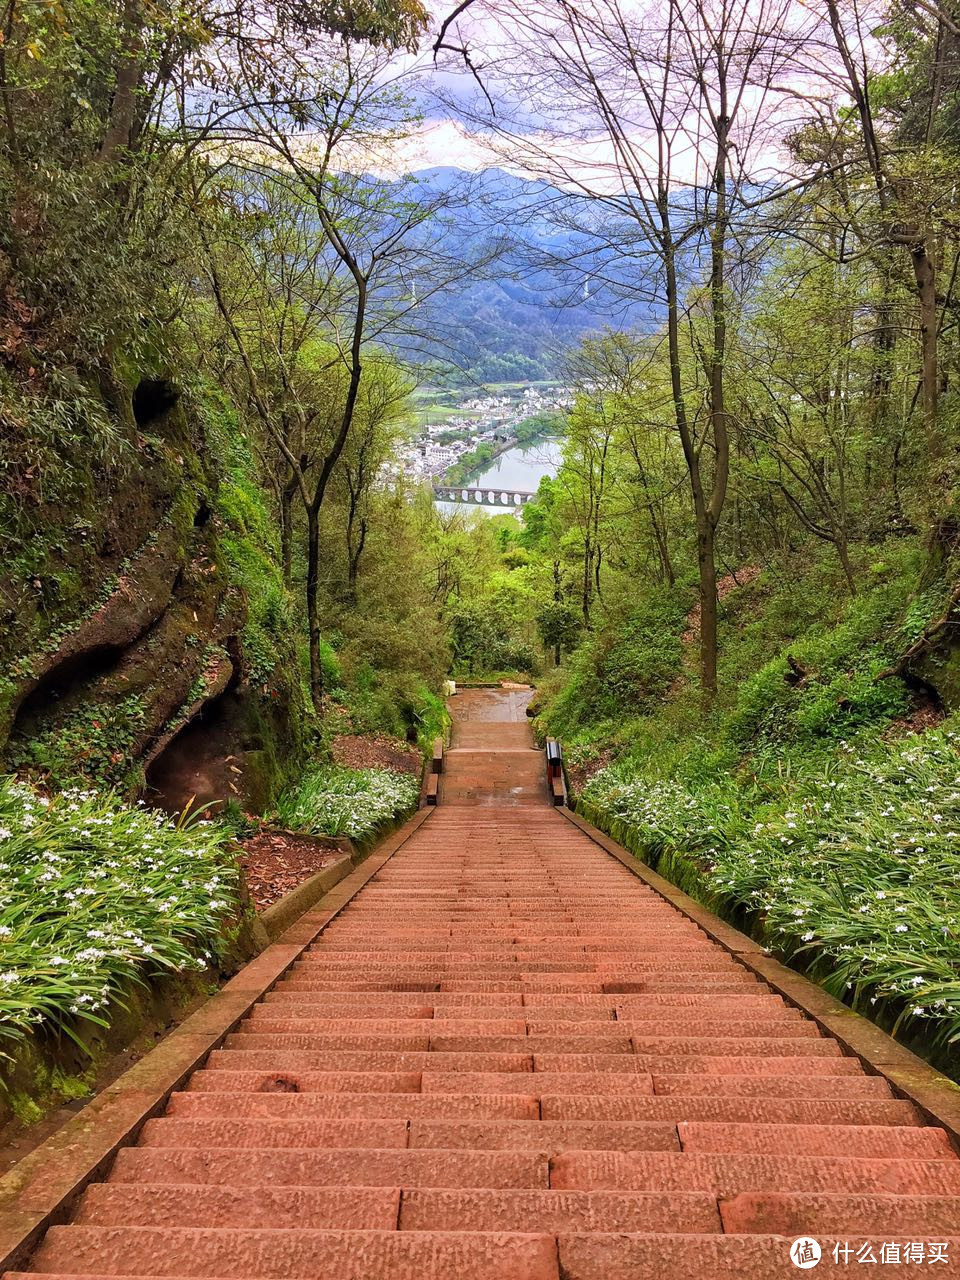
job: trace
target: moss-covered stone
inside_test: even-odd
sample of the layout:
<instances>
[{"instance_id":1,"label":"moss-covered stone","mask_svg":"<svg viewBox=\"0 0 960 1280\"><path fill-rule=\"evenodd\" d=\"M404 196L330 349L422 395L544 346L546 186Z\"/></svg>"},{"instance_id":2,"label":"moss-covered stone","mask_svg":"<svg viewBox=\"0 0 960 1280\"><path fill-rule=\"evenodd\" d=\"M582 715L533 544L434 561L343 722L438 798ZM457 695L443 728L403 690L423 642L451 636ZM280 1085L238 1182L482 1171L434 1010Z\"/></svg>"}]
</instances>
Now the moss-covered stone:
<instances>
[{"instance_id":1,"label":"moss-covered stone","mask_svg":"<svg viewBox=\"0 0 960 1280\"><path fill-rule=\"evenodd\" d=\"M42 504L5 550L9 573L0 592L0 616L17 619L17 628L0 628L0 665L9 673L0 683L0 764L23 770L56 787L77 779L121 788L129 794L153 785L157 800L174 808L202 790L204 800L230 801L256 811L270 801L302 759L307 718L295 649L293 609L276 567L275 533L267 500L255 482L252 460L217 392L181 398L159 374L145 379L130 369L117 463L105 472L80 450L73 460L77 480L55 506ZM180 758L176 794L168 797L158 785L167 753ZM190 788L189 760L196 760L203 785Z\"/></svg>"}]
</instances>

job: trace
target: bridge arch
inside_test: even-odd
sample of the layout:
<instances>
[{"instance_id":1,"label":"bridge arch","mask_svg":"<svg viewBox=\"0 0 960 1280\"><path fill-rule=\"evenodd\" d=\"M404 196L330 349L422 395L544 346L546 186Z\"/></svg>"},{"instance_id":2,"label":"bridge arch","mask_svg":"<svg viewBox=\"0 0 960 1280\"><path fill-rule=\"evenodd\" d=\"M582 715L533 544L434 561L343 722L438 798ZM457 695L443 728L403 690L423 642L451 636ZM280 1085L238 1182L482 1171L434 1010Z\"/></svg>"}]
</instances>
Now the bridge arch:
<instances>
[{"instance_id":1,"label":"bridge arch","mask_svg":"<svg viewBox=\"0 0 960 1280\"><path fill-rule=\"evenodd\" d=\"M454 486L437 483L433 487L433 493L436 500L469 505L493 506L501 509L505 507L519 507L534 499L536 495L532 492L512 489L474 486Z\"/></svg>"}]
</instances>

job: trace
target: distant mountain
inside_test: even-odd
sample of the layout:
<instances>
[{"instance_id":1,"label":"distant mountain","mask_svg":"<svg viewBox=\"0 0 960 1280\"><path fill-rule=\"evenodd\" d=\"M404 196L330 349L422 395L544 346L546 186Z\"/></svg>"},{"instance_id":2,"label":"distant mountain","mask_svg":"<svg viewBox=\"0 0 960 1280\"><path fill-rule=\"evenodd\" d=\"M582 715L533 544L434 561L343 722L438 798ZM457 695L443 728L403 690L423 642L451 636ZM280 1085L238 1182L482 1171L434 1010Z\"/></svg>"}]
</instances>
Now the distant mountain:
<instances>
[{"instance_id":1,"label":"distant mountain","mask_svg":"<svg viewBox=\"0 0 960 1280\"><path fill-rule=\"evenodd\" d=\"M502 250L496 262L423 303L438 350L480 382L550 377L557 371L562 351L586 334L610 326L649 327L657 315L638 280L633 293L611 272L622 268L611 261L609 215L605 210L603 232L593 233L576 198L546 184L525 181L494 167L474 174L453 167L437 167L411 175L423 198L451 200L430 234L442 234L446 253L458 248L466 259L479 257L496 241ZM623 235L628 238L632 228L624 226Z\"/></svg>"}]
</instances>

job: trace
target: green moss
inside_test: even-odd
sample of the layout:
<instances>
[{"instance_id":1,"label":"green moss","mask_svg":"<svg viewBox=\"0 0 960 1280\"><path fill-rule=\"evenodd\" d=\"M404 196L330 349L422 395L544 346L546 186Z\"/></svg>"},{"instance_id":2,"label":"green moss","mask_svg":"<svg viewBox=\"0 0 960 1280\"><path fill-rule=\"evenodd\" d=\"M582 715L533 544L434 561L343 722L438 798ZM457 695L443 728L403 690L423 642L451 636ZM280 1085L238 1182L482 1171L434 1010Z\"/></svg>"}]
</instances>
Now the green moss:
<instances>
[{"instance_id":1,"label":"green moss","mask_svg":"<svg viewBox=\"0 0 960 1280\"><path fill-rule=\"evenodd\" d=\"M52 1091L65 1101L77 1100L90 1096L93 1081L93 1073L89 1070L76 1075L68 1074L61 1069L55 1067L50 1074L50 1086Z\"/></svg>"},{"instance_id":2,"label":"green moss","mask_svg":"<svg viewBox=\"0 0 960 1280\"><path fill-rule=\"evenodd\" d=\"M44 1111L33 1098L23 1093L17 1092L8 1095L7 1101L13 1115L22 1125L29 1126L39 1123L44 1118Z\"/></svg>"}]
</instances>

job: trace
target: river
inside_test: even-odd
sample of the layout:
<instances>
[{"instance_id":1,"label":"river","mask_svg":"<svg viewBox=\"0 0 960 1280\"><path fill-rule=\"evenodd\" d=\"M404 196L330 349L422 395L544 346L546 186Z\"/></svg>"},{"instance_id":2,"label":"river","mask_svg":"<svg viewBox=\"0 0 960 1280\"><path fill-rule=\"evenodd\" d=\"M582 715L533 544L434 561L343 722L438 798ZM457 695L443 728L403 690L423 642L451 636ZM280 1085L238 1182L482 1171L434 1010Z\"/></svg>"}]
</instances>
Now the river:
<instances>
[{"instance_id":1,"label":"river","mask_svg":"<svg viewBox=\"0 0 960 1280\"><path fill-rule=\"evenodd\" d=\"M551 438L513 447L494 459L485 470L472 477L467 483L471 488L488 487L529 491L535 491L542 477L555 475L562 455L562 440ZM448 512L480 510L488 514L502 514L511 508L458 503L436 502L437 507Z\"/></svg>"}]
</instances>

